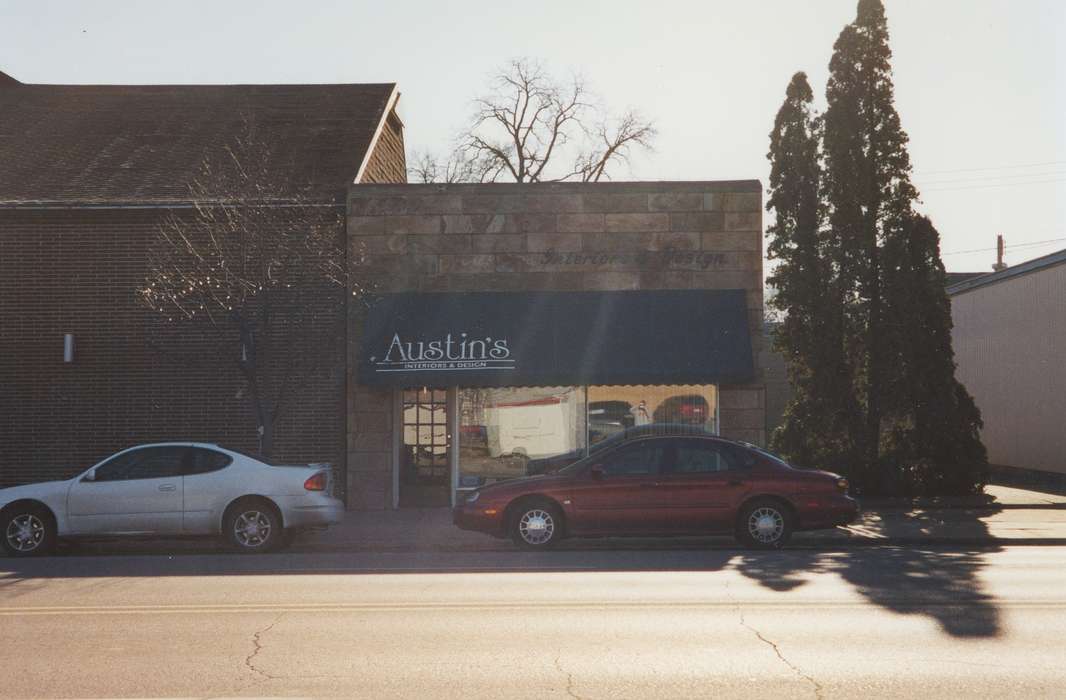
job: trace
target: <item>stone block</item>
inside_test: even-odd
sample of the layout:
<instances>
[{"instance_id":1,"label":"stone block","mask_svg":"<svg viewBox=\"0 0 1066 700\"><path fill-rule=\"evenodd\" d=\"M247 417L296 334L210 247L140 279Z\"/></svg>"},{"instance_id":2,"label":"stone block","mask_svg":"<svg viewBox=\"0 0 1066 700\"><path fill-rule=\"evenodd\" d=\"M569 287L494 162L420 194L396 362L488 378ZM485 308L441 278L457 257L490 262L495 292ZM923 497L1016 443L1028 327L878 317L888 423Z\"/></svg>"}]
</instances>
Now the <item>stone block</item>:
<instances>
[{"instance_id":1,"label":"stone block","mask_svg":"<svg viewBox=\"0 0 1066 700\"><path fill-rule=\"evenodd\" d=\"M640 272L611 272L596 272L586 273L583 278L583 289L590 291L635 290L640 288Z\"/></svg>"},{"instance_id":2,"label":"stone block","mask_svg":"<svg viewBox=\"0 0 1066 700\"><path fill-rule=\"evenodd\" d=\"M522 210L529 212L533 212L554 214L578 212L583 211L582 195L570 194L549 194L539 195L535 194L524 197L524 206Z\"/></svg>"},{"instance_id":3,"label":"stone block","mask_svg":"<svg viewBox=\"0 0 1066 700\"><path fill-rule=\"evenodd\" d=\"M500 214L520 212L526 210L525 203L525 197L519 195L477 194L475 195L462 195L462 213L471 214Z\"/></svg>"},{"instance_id":4,"label":"stone block","mask_svg":"<svg viewBox=\"0 0 1066 700\"><path fill-rule=\"evenodd\" d=\"M724 212L724 230L729 231L761 231L761 212Z\"/></svg>"},{"instance_id":5,"label":"stone block","mask_svg":"<svg viewBox=\"0 0 1066 700\"><path fill-rule=\"evenodd\" d=\"M403 254L407 252L407 238L403 235L361 236L357 238L353 238L349 247L352 253L358 255Z\"/></svg>"},{"instance_id":6,"label":"stone block","mask_svg":"<svg viewBox=\"0 0 1066 700\"><path fill-rule=\"evenodd\" d=\"M750 271L722 270L709 270L705 271L691 271L691 288L704 289L741 289L762 290L761 279Z\"/></svg>"},{"instance_id":7,"label":"stone block","mask_svg":"<svg viewBox=\"0 0 1066 700\"><path fill-rule=\"evenodd\" d=\"M699 250L701 242L700 234L687 232L661 232L659 233L651 234L650 249L657 251L688 251Z\"/></svg>"},{"instance_id":8,"label":"stone block","mask_svg":"<svg viewBox=\"0 0 1066 700\"><path fill-rule=\"evenodd\" d=\"M609 213L605 215L606 227L608 232L650 232L671 230L670 225L670 215L665 213Z\"/></svg>"},{"instance_id":9,"label":"stone block","mask_svg":"<svg viewBox=\"0 0 1066 700\"><path fill-rule=\"evenodd\" d=\"M347 232L352 235L376 235L385 233L385 221L383 216L349 216L347 220Z\"/></svg>"},{"instance_id":10,"label":"stone block","mask_svg":"<svg viewBox=\"0 0 1066 700\"><path fill-rule=\"evenodd\" d=\"M660 193L650 193L648 200L648 207L650 211L700 211L703 207L704 194L696 192L662 192Z\"/></svg>"},{"instance_id":11,"label":"stone block","mask_svg":"<svg viewBox=\"0 0 1066 700\"><path fill-rule=\"evenodd\" d=\"M611 251L632 251L649 250L653 235L649 233L590 233L583 236L583 249L590 252Z\"/></svg>"},{"instance_id":12,"label":"stone block","mask_svg":"<svg viewBox=\"0 0 1066 700\"><path fill-rule=\"evenodd\" d=\"M368 478L372 479L374 474L391 476L392 466L392 452L363 452L349 451L348 472L358 472Z\"/></svg>"},{"instance_id":13,"label":"stone block","mask_svg":"<svg viewBox=\"0 0 1066 700\"><path fill-rule=\"evenodd\" d=\"M727 212L760 212L762 208L762 201L760 193L752 193L728 192L715 194L716 209Z\"/></svg>"},{"instance_id":14,"label":"stone block","mask_svg":"<svg viewBox=\"0 0 1066 700\"><path fill-rule=\"evenodd\" d=\"M544 233L555 232L557 228L556 218L553 214L533 213L520 213L505 216L504 233Z\"/></svg>"},{"instance_id":15,"label":"stone block","mask_svg":"<svg viewBox=\"0 0 1066 700\"><path fill-rule=\"evenodd\" d=\"M354 195L349 198L348 211L350 215L362 216L385 215L444 214L456 214L463 213L462 200L459 195L447 194L415 195L394 195L379 197L362 197Z\"/></svg>"},{"instance_id":16,"label":"stone block","mask_svg":"<svg viewBox=\"0 0 1066 700\"><path fill-rule=\"evenodd\" d=\"M407 244L410 251L414 253L429 254L458 254L472 252L471 235L433 235L419 236L413 235L407 237Z\"/></svg>"},{"instance_id":17,"label":"stone block","mask_svg":"<svg viewBox=\"0 0 1066 700\"><path fill-rule=\"evenodd\" d=\"M538 256L531 254L519 254L501 253L494 256L495 263L492 271L501 273L516 274L526 273L532 270L536 269L536 261Z\"/></svg>"},{"instance_id":18,"label":"stone block","mask_svg":"<svg viewBox=\"0 0 1066 700\"><path fill-rule=\"evenodd\" d=\"M527 248L529 252L563 251L567 252L580 251L582 247L582 235L578 233L528 233L527 238Z\"/></svg>"},{"instance_id":19,"label":"stone block","mask_svg":"<svg viewBox=\"0 0 1066 700\"><path fill-rule=\"evenodd\" d=\"M674 231L695 232L700 233L723 230L724 216L721 212L675 212L669 214L669 230Z\"/></svg>"},{"instance_id":20,"label":"stone block","mask_svg":"<svg viewBox=\"0 0 1066 700\"><path fill-rule=\"evenodd\" d=\"M764 408L764 390L761 388L730 387L721 389L719 399L722 410L746 410Z\"/></svg>"},{"instance_id":21,"label":"stone block","mask_svg":"<svg viewBox=\"0 0 1066 700\"><path fill-rule=\"evenodd\" d=\"M571 232L575 233L598 232L605 232L606 228L605 215L601 213L583 213L579 214L560 214L557 218L556 223L558 232Z\"/></svg>"},{"instance_id":22,"label":"stone block","mask_svg":"<svg viewBox=\"0 0 1066 700\"><path fill-rule=\"evenodd\" d=\"M723 426L727 426L732 429L757 430L765 428L765 412L763 408L751 409L727 409L723 407L720 410L720 418Z\"/></svg>"},{"instance_id":23,"label":"stone block","mask_svg":"<svg viewBox=\"0 0 1066 700\"><path fill-rule=\"evenodd\" d=\"M442 215L403 215L401 216L390 216L385 218L385 232L392 234L407 234L416 235L439 234L443 233L444 224Z\"/></svg>"},{"instance_id":24,"label":"stone block","mask_svg":"<svg viewBox=\"0 0 1066 700\"><path fill-rule=\"evenodd\" d=\"M392 432L373 433L367 432L356 432L354 436L350 438L349 443L351 452L390 452L392 448ZM349 461L349 469L351 469L351 461Z\"/></svg>"},{"instance_id":25,"label":"stone block","mask_svg":"<svg viewBox=\"0 0 1066 700\"><path fill-rule=\"evenodd\" d=\"M444 255L439 257L440 272L446 274L459 274L486 273L495 271L495 256L488 254L472 254L468 255Z\"/></svg>"},{"instance_id":26,"label":"stone block","mask_svg":"<svg viewBox=\"0 0 1066 700\"><path fill-rule=\"evenodd\" d=\"M701 244L702 250L715 251L742 251L761 252L762 235L759 230L740 232L711 232L702 234Z\"/></svg>"},{"instance_id":27,"label":"stone block","mask_svg":"<svg viewBox=\"0 0 1066 700\"><path fill-rule=\"evenodd\" d=\"M500 235L487 234L471 236L472 252L479 253L516 252L523 252L527 251L526 235Z\"/></svg>"},{"instance_id":28,"label":"stone block","mask_svg":"<svg viewBox=\"0 0 1066 700\"><path fill-rule=\"evenodd\" d=\"M612 212L616 213L637 212L648 212L648 193L610 193L600 192L598 193L590 193L581 195L582 211L603 213Z\"/></svg>"}]
</instances>

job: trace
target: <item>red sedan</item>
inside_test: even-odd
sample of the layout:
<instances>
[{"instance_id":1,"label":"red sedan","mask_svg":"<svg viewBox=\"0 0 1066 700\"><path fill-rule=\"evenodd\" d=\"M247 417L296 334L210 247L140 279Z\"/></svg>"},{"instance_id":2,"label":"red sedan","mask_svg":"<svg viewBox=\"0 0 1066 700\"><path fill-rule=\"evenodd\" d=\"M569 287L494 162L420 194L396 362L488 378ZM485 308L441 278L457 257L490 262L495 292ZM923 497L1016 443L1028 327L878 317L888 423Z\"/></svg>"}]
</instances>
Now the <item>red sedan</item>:
<instances>
[{"instance_id":1,"label":"red sedan","mask_svg":"<svg viewBox=\"0 0 1066 700\"><path fill-rule=\"evenodd\" d=\"M521 547L543 549L565 537L638 535L643 536L688 535L733 533L739 541L751 547L778 548L785 544L794 531L829 528L851 522L858 516L858 503L847 495L847 480L828 472L796 469L772 454L750 445L710 436L650 436L623 442L612 450L598 452L553 474L522 478L489 485L471 493L453 510L453 521L458 527L513 539Z\"/></svg>"}]
</instances>

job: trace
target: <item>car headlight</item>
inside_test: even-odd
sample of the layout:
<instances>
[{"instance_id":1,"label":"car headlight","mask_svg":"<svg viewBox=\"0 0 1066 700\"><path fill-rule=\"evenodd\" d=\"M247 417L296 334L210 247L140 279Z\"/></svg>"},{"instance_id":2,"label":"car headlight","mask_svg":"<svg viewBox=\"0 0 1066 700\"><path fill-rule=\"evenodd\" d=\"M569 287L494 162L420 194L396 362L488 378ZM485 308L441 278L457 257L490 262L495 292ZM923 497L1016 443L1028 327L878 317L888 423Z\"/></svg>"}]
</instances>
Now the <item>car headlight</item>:
<instances>
[{"instance_id":1,"label":"car headlight","mask_svg":"<svg viewBox=\"0 0 1066 700\"><path fill-rule=\"evenodd\" d=\"M480 491L475 491L466 497L465 502L468 504L473 504L479 499L480 495Z\"/></svg>"}]
</instances>

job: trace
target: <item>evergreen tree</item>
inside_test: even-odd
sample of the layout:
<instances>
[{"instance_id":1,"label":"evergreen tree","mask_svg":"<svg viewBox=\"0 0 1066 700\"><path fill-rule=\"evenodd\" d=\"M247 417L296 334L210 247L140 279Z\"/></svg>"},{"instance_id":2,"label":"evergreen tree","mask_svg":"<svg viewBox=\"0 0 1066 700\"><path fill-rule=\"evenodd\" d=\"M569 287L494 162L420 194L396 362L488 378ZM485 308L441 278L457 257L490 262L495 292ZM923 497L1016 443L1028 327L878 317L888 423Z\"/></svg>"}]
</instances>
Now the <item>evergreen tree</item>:
<instances>
[{"instance_id":1,"label":"evergreen tree","mask_svg":"<svg viewBox=\"0 0 1066 700\"><path fill-rule=\"evenodd\" d=\"M907 138L895 109L886 18L881 0L859 0L856 20L845 28L836 41L830 67L823 131L824 170L821 179L821 199L827 210L828 231L823 243L830 263L833 291L841 300L845 372L851 377L858 427L852 434L857 453L855 479L869 491L938 493L968 491L981 484L987 460L977 435L980 419L972 399L955 379L950 341L950 309L944 290L937 232L930 222L912 211L918 193L911 182Z\"/></svg>"},{"instance_id":2,"label":"evergreen tree","mask_svg":"<svg viewBox=\"0 0 1066 700\"><path fill-rule=\"evenodd\" d=\"M955 365L952 345L950 303L945 292L945 274L939 251L939 235L929 218L917 215L906 218L886 240L883 253L885 276L886 323L891 332L888 347L895 371L886 391L886 412L891 420L882 439L883 460L895 467L897 490L932 495L976 493L987 481L987 454L978 434L982 424L979 412L970 394L955 378Z\"/></svg>"},{"instance_id":3,"label":"evergreen tree","mask_svg":"<svg viewBox=\"0 0 1066 700\"><path fill-rule=\"evenodd\" d=\"M775 121L768 158L771 162L770 195L766 207L776 213L775 223L768 228L768 257L779 262L768 282L778 291L771 303L785 314L775 334L775 348L785 356L793 392L781 425L772 437L773 447L795 462L830 467L847 473L854 457L852 442L854 409L850 382L843 363L842 303L832 266L825 253L822 232L823 213L819 198L821 171L819 159L819 124L811 109L813 94L804 72L793 76Z\"/></svg>"}]
</instances>

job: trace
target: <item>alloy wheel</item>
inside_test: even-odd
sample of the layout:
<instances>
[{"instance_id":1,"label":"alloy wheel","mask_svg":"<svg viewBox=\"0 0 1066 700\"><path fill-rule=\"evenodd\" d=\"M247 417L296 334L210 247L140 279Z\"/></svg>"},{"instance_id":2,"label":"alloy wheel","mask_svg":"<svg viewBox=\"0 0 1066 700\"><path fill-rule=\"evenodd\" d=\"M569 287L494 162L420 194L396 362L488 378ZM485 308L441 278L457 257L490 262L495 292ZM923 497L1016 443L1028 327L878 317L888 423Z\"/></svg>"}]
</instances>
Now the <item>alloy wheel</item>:
<instances>
[{"instance_id":1,"label":"alloy wheel","mask_svg":"<svg viewBox=\"0 0 1066 700\"><path fill-rule=\"evenodd\" d=\"M252 510L243 512L235 519L233 529L235 539L241 546L251 548L261 547L269 540L272 529L271 521L263 512Z\"/></svg>"},{"instance_id":2,"label":"alloy wheel","mask_svg":"<svg viewBox=\"0 0 1066 700\"><path fill-rule=\"evenodd\" d=\"M14 550L21 553L29 553L40 547L45 538L46 530L44 522L34 514L26 513L14 517L9 522L5 534L8 545Z\"/></svg>"},{"instance_id":3,"label":"alloy wheel","mask_svg":"<svg viewBox=\"0 0 1066 700\"><path fill-rule=\"evenodd\" d=\"M774 508L765 506L754 509L747 520L748 531L753 540L761 544L772 544L781 538L785 529L785 521L781 512Z\"/></svg>"},{"instance_id":4,"label":"alloy wheel","mask_svg":"<svg viewBox=\"0 0 1066 700\"><path fill-rule=\"evenodd\" d=\"M551 513L542 509L530 509L523 514L519 521L519 534L524 541L531 545L544 545L553 538L555 530L555 522Z\"/></svg>"}]
</instances>

